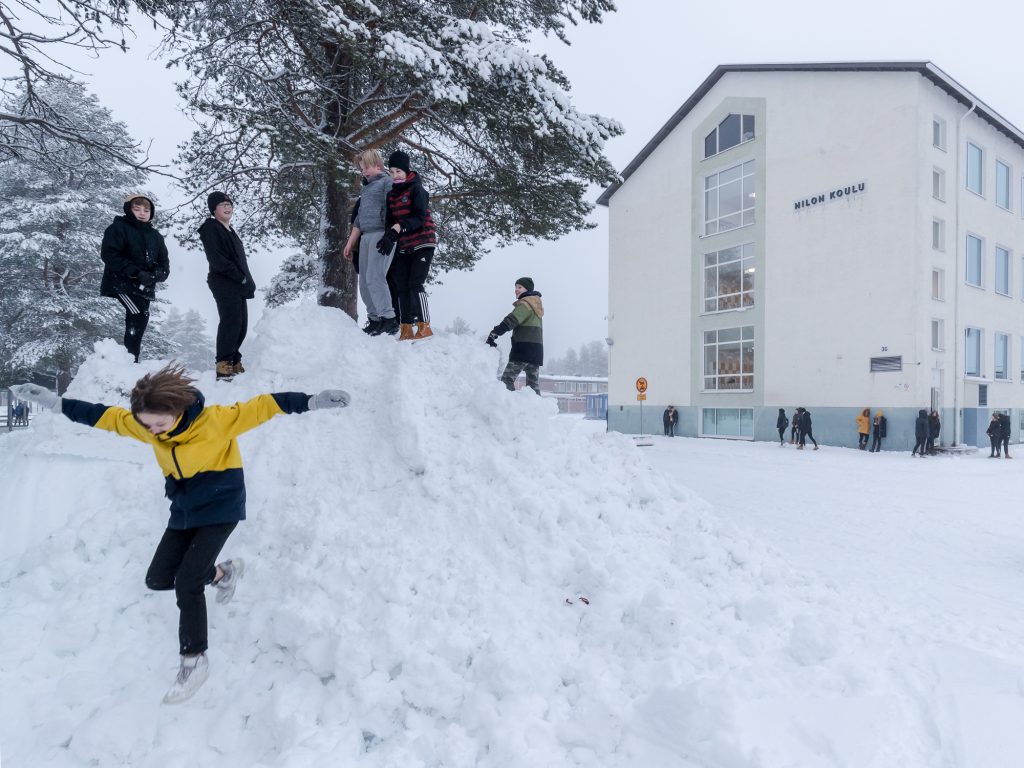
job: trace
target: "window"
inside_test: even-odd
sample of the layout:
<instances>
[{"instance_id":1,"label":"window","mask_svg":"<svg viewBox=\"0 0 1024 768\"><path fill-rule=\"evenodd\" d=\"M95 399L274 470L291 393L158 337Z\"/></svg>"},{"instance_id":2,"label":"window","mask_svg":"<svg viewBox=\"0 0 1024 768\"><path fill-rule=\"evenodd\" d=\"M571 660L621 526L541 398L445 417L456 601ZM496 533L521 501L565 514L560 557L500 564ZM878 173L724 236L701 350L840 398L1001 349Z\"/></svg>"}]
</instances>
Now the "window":
<instances>
[{"instance_id":1,"label":"window","mask_svg":"<svg viewBox=\"0 0 1024 768\"><path fill-rule=\"evenodd\" d=\"M994 348L994 378L997 380L1009 380L1009 335L997 332L994 336L995 347Z\"/></svg>"},{"instance_id":2,"label":"window","mask_svg":"<svg viewBox=\"0 0 1024 768\"><path fill-rule=\"evenodd\" d=\"M982 261L983 243L981 239L972 235L967 235L966 283L978 287L982 287Z\"/></svg>"},{"instance_id":3,"label":"window","mask_svg":"<svg viewBox=\"0 0 1024 768\"><path fill-rule=\"evenodd\" d=\"M704 254L704 312L716 312L754 306L754 245L750 243L710 253Z\"/></svg>"},{"instance_id":4,"label":"window","mask_svg":"<svg viewBox=\"0 0 1024 768\"><path fill-rule=\"evenodd\" d=\"M931 346L933 350L940 351L944 350L944 338L943 340L944 322L940 319L933 319L931 322Z\"/></svg>"},{"instance_id":5,"label":"window","mask_svg":"<svg viewBox=\"0 0 1024 768\"><path fill-rule=\"evenodd\" d=\"M983 195L983 153L981 148L972 143L968 142L967 147L967 158L966 183L967 189L979 195Z\"/></svg>"},{"instance_id":6,"label":"window","mask_svg":"<svg viewBox=\"0 0 1024 768\"><path fill-rule=\"evenodd\" d=\"M933 124L932 128L933 132L933 146L944 151L946 148L946 122L940 118L937 117L933 119Z\"/></svg>"},{"instance_id":7,"label":"window","mask_svg":"<svg viewBox=\"0 0 1024 768\"><path fill-rule=\"evenodd\" d=\"M979 407L988 407L988 385L980 384L978 388L978 393Z\"/></svg>"},{"instance_id":8,"label":"window","mask_svg":"<svg viewBox=\"0 0 1024 768\"><path fill-rule=\"evenodd\" d=\"M704 390L753 390L754 354L754 326L704 331Z\"/></svg>"},{"instance_id":9,"label":"window","mask_svg":"<svg viewBox=\"0 0 1024 768\"><path fill-rule=\"evenodd\" d=\"M945 172L942 170L937 168L933 168L932 179L932 185L933 189L932 193L934 198L941 201L945 201L946 197L945 190Z\"/></svg>"},{"instance_id":10,"label":"window","mask_svg":"<svg viewBox=\"0 0 1024 768\"><path fill-rule=\"evenodd\" d=\"M981 376L981 367L982 363L981 356L981 330L976 328L966 328L965 357L965 375L979 377Z\"/></svg>"},{"instance_id":11,"label":"window","mask_svg":"<svg viewBox=\"0 0 1024 768\"><path fill-rule=\"evenodd\" d=\"M753 408L703 408L702 413L702 435L712 437L753 438Z\"/></svg>"},{"instance_id":12,"label":"window","mask_svg":"<svg viewBox=\"0 0 1024 768\"><path fill-rule=\"evenodd\" d=\"M705 177L705 235L710 235L731 230L754 222L756 168L755 161L751 160Z\"/></svg>"},{"instance_id":13,"label":"window","mask_svg":"<svg viewBox=\"0 0 1024 768\"><path fill-rule=\"evenodd\" d=\"M944 270L940 269L932 269L932 299L942 301L944 301L945 291L944 274Z\"/></svg>"},{"instance_id":14,"label":"window","mask_svg":"<svg viewBox=\"0 0 1024 768\"><path fill-rule=\"evenodd\" d=\"M754 121L754 115L730 114L725 118L705 137L705 158L707 158L755 138Z\"/></svg>"},{"instance_id":15,"label":"window","mask_svg":"<svg viewBox=\"0 0 1024 768\"><path fill-rule=\"evenodd\" d=\"M998 206L1007 210L1011 209L1011 171L1010 166L1000 161L996 161L996 194L995 199Z\"/></svg>"},{"instance_id":16,"label":"window","mask_svg":"<svg viewBox=\"0 0 1024 768\"><path fill-rule=\"evenodd\" d=\"M898 372L902 371L902 356L888 356L884 357L874 357L870 359L870 372Z\"/></svg>"},{"instance_id":17,"label":"window","mask_svg":"<svg viewBox=\"0 0 1024 768\"><path fill-rule=\"evenodd\" d=\"M945 251L945 223L943 219L938 218L934 218L932 224L932 248L939 251Z\"/></svg>"},{"instance_id":18,"label":"window","mask_svg":"<svg viewBox=\"0 0 1024 768\"><path fill-rule=\"evenodd\" d=\"M996 245L995 252L995 291L1006 296L1010 296L1010 283L1011 279L1010 272L1011 258L1009 250Z\"/></svg>"}]
</instances>

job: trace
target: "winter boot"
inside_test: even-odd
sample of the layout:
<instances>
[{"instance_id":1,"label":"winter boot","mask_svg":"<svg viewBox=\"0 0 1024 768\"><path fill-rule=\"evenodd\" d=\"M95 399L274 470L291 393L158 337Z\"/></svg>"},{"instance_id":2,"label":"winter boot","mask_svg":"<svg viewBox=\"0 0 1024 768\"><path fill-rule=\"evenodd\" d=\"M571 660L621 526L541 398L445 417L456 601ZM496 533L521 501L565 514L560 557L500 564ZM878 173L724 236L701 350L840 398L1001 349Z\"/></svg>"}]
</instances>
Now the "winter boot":
<instances>
[{"instance_id":1,"label":"winter boot","mask_svg":"<svg viewBox=\"0 0 1024 768\"><path fill-rule=\"evenodd\" d=\"M203 653L195 656L181 656L180 667L176 679L163 699L164 704L177 704L191 698L208 678L209 672L207 656Z\"/></svg>"},{"instance_id":2,"label":"winter boot","mask_svg":"<svg viewBox=\"0 0 1024 768\"><path fill-rule=\"evenodd\" d=\"M414 339L416 341L421 341L430 339L433 335L429 322L420 322L418 324L416 333Z\"/></svg>"},{"instance_id":3,"label":"winter boot","mask_svg":"<svg viewBox=\"0 0 1024 768\"><path fill-rule=\"evenodd\" d=\"M374 319L370 318L362 328L363 332L372 335L377 335L380 325L382 321L379 319Z\"/></svg>"},{"instance_id":4,"label":"winter boot","mask_svg":"<svg viewBox=\"0 0 1024 768\"><path fill-rule=\"evenodd\" d=\"M234 374L244 373L246 369L243 366L240 359L233 364L233 370Z\"/></svg>"},{"instance_id":5,"label":"winter boot","mask_svg":"<svg viewBox=\"0 0 1024 768\"><path fill-rule=\"evenodd\" d=\"M414 334L411 323L400 323L399 341L409 341L414 338Z\"/></svg>"},{"instance_id":6,"label":"winter boot","mask_svg":"<svg viewBox=\"0 0 1024 768\"><path fill-rule=\"evenodd\" d=\"M234 364L228 361L218 361L216 364L216 376L217 380L231 381L235 374Z\"/></svg>"},{"instance_id":7,"label":"winter boot","mask_svg":"<svg viewBox=\"0 0 1024 768\"><path fill-rule=\"evenodd\" d=\"M221 569L223 575L221 579L213 582L212 586L217 589L216 600L217 604L226 604L232 599L239 580L242 576L244 571L244 560L237 558L217 564L217 567Z\"/></svg>"},{"instance_id":8,"label":"winter boot","mask_svg":"<svg viewBox=\"0 0 1024 768\"><path fill-rule=\"evenodd\" d=\"M390 318L385 318L381 320L380 330L375 335L387 335L394 336L398 334L400 329L400 324L397 318L392 317Z\"/></svg>"}]
</instances>

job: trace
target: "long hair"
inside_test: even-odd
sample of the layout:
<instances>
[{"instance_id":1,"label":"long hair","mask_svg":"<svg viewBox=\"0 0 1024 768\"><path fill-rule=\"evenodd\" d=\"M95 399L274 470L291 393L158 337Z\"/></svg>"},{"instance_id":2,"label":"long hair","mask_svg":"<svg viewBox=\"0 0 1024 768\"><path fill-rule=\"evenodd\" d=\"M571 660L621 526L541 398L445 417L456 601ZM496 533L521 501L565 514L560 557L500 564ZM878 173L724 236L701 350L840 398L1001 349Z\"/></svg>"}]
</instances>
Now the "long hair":
<instances>
[{"instance_id":1,"label":"long hair","mask_svg":"<svg viewBox=\"0 0 1024 768\"><path fill-rule=\"evenodd\" d=\"M177 415L182 414L195 400L199 391L191 386L195 380L188 376L184 367L178 363L172 362L158 371L149 373L139 379L132 391L130 401L132 413L136 415L142 412Z\"/></svg>"}]
</instances>

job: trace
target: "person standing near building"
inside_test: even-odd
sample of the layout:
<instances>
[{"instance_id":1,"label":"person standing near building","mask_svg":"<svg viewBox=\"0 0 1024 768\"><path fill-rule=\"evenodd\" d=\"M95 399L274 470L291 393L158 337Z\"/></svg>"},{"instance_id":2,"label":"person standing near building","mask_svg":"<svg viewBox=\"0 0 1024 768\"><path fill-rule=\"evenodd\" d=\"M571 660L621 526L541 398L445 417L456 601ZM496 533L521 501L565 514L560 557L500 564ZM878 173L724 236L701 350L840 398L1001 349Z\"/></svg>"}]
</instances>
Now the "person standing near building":
<instances>
[{"instance_id":1,"label":"person standing near building","mask_svg":"<svg viewBox=\"0 0 1024 768\"><path fill-rule=\"evenodd\" d=\"M118 434L150 445L165 476L165 491L170 500L170 518L147 573L145 583L151 590L175 591L179 613L179 637L180 665L178 675L163 700L168 704L178 703L192 696L208 677L208 634L205 589L209 584L217 590L217 603L227 603L233 596L245 564L238 559L215 562L222 548L240 521L244 520L246 498L241 456L236 437L281 414L298 414L317 409L345 407L351 398L342 390L325 390L315 395L291 392L258 395L250 400L230 406L205 406L204 398L181 367L171 364L138 380L130 395L130 410L61 397L38 385L24 384L11 387L19 396L63 414L72 421Z\"/></svg>"},{"instance_id":2,"label":"person standing near building","mask_svg":"<svg viewBox=\"0 0 1024 768\"><path fill-rule=\"evenodd\" d=\"M1008 413L1002 413L999 418L1000 428L1000 439L1002 447L1003 457L1007 459L1011 458L1009 451L1009 443L1011 436L1011 421Z\"/></svg>"},{"instance_id":3,"label":"person standing near building","mask_svg":"<svg viewBox=\"0 0 1024 768\"><path fill-rule=\"evenodd\" d=\"M887 436L887 420L880 409L876 413L872 423L872 434L873 438L870 452L879 452L882 440Z\"/></svg>"},{"instance_id":4,"label":"person standing near building","mask_svg":"<svg viewBox=\"0 0 1024 768\"><path fill-rule=\"evenodd\" d=\"M926 447L930 430L929 418L927 410L921 409L915 421L915 445L912 451L912 457L920 453L921 457L927 457Z\"/></svg>"},{"instance_id":5,"label":"person standing near building","mask_svg":"<svg viewBox=\"0 0 1024 768\"><path fill-rule=\"evenodd\" d=\"M796 408L794 411L791 422L790 433L790 444L797 444L799 437L799 431L800 409Z\"/></svg>"},{"instance_id":6,"label":"person standing near building","mask_svg":"<svg viewBox=\"0 0 1024 768\"><path fill-rule=\"evenodd\" d=\"M665 436L674 437L675 427L678 421L678 411L670 404L663 413L663 424Z\"/></svg>"},{"instance_id":7,"label":"person standing near building","mask_svg":"<svg viewBox=\"0 0 1024 768\"><path fill-rule=\"evenodd\" d=\"M507 364L500 378L510 392L515 390L515 380L525 370L527 385L539 395L539 369L543 364L543 313L542 295L534 289L534 282L529 276L517 279L514 287L515 299L512 312L493 328L486 340L487 345L497 347L496 338L512 330L512 345Z\"/></svg>"},{"instance_id":8,"label":"person standing near building","mask_svg":"<svg viewBox=\"0 0 1024 768\"><path fill-rule=\"evenodd\" d=\"M799 438L799 449L804 449L808 437L814 445L814 450L818 450L819 446L816 441L813 435L813 425L810 411L803 407L797 409L800 413Z\"/></svg>"},{"instance_id":9,"label":"person standing near building","mask_svg":"<svg viewBox=\"0 0 1024 768\"><path fill-rule=\"evenodd\" d=\"M116 299L125 310L125 331L123 343L127 351L133 355L135 362L139 362L143 336L148 325L150 302L155 299L155 286L169 277L169 263L168 252L162 236L154 227L155 205L152 199L141 193L131 193L125 197L123 207L124 215L116 217L104 232L101 247L101 256L104 266L99 295Z\"/></svg>"},{"instance_id":10,"label":"person standing near building","mask_svg":"<svg viewBox=\"0 0 1024 768\"><path fill-rule=\"evenodd\" d=\"M418 174L410 169L410 158L405 152L397 151L391 154L388 164L393 186L387 194L387 208L386 231L378 243L378 253L383 254L395 253L390 273L399 305L399 340L423 341L432 337L428 302L425 286L437 242L436 233L429 206L429 197L421 182Z\"/></svg>"},{"instance_id":11,"label":"person standing near building","mask_svg":"<svg viewBox=\"0 0 1024 768\"><path fill-rule=\"evenodd\" d=\"M941 424L940 417L937 411L933 409L929 415L929 433L927 445L927 453L930 455L936 455L935 445L941 433Z\"/></svg>"},{"instance_id":12,"label":"person standing near building","mask_svg":"<svg viewBox=\"0 0 1024 768\"><path fill-rule=\"evenodd\" d=\"M363 330L370 335L393 334L398 332L398 323L387 276L395 252L382 253L378 251L377 244L385 233L388 207L387 196L392 186L392 178L385 170L379 154L374 150L367 150L358 155L357 162L364 179L364 188L356 205L352 225L352 230L343 251L343 257L348 260L358 259L359 292L367 311L368 321Z\"/></svg>"},{"instance_id":13,"label":"person standing near building","mask_svg":"<svg viewBox=\"0 0 1024 768\"><path fill-rule=\"evenodd\" d=\"M198 230L209 265L207 282L216 303L219 319L216 340L216 376L218 380L230 380L236 375L245 371L241 363L240 347L246 336L248 323L247 302L255 297L255 286L247 262L244 246L230 222L233 215L233 201L225 192L213 191L207 201L210 216Z\"/></svg>"},{"instance_id":14,"label":"person standing near building","mask_svg":"<svg viewBox=\"0 0 1024 768\"><path fill-rule=\"evenodd\" d=\"M776 427L778 431L780 443L779 442L781 448L785 442L785 433L786 429L789 425L789 420L783 408L779 408L778 411L777 423Z\"/></svg>"},{"instance_id":15,"label":"person standing near building","mask_svg":"<svg viewBox=\"0 0 1024 768\"><path fill-rule=\"evenodd\" d=\"M871 423L870 410L866 407L856 418L858 434L858 448L861 450L866 450L871 428Z\"/></svg>"}]
</instances>

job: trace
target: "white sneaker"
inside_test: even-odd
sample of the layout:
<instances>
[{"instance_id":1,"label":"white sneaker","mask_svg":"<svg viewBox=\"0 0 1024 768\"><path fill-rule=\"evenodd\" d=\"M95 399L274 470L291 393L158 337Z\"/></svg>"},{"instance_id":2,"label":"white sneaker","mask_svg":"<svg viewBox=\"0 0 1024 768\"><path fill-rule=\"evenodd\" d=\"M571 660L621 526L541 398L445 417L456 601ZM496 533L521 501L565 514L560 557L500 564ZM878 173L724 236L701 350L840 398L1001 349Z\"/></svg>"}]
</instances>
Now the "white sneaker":
<instances>
[{"instance_id":1,"label":"white sneaker","mask_svg":"<svg viewBox=\"0 0 1024 768\"><path fill-rule=\"evenodd\" d=\"M228 560L216 565L223 571L224 576L220 580L213 583L212 586L217 589L216 600L217 604L226 604L232 599L238 582L244 571L244 560L237 558L232 560Z\"/></svg>"},{"instance_id":2,"label":"white sneaker","mask_svg":"<svg viewBox=\"0 0 1024 768\"><path fill-rule=\"evenodd\" d=\"M196 656L182 656L179 670L175 681L163 699L164 704L175 704L180 703L192 697L208 678L209 670L206 654L202 653Z\"/></svg>"}]
</instances>

